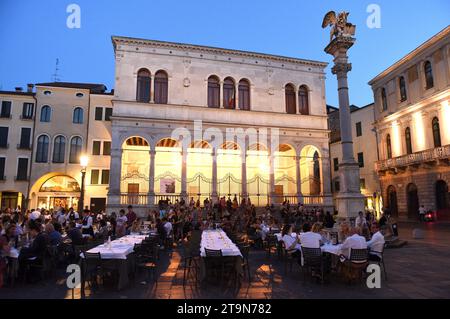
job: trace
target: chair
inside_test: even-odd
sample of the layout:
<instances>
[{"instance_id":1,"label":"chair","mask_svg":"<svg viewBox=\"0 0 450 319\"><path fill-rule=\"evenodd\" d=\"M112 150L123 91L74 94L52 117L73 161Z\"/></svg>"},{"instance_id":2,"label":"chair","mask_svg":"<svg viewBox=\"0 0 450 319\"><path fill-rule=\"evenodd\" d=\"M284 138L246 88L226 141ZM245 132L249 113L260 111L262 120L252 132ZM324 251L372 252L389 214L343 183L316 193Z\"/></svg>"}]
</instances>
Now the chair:
<instances>
[{"instance_id":1,"label":"chair","mask_svg":"<svg viewBox=\"0 0 450 319\"><path fill-rule=\"evenodd\" d=\"M374 263L383 268L383 271L384 275L386 281L387 279L387 274L385 265L384 260L384 251L387 245L388 244L385 244L382 249L381 251L369 250L369 263Z\"/></svg>"},{"instance_id":2,"label":"chair","mask_svg":"<svg viewBox=\"0 0 450 319\"><path fill-rule=\"evenodd\" d=\"M249 258L250 246L248 245L243 245L245 246L240 246L239 248L241 252L243 259L242 265L243 269L247 271L248 279L250 283L251 279L249 262Z\"/></svg>"},{"instance_id":3,"label":"chair","mask_svg":"<svg viewBox=\"0 0 450 319\"><path fill-rule=\"evenodd\" d=\"M159 257L159 247L155 242L152 246L146 245L141 245L135 244L134 250L137 258L136 263L136 267L140 269L145 269L148 273L148 281L152 275L154 282L158 281L157 280L157 261Z\"/></svg>"},{"instance_id":4,"label":"chair","mask_svg":"<svg viewBox=\"0 0 450 319\"><path fill-rule=\"evenodd\" d=\"M356 277L361 281L363 271L367 268L368 262L368 249L350 249L350 258L343 261L344 269L344 275L350 284Z\"/></svg>"},{"instance_id":5,"label":"chair","mask_svg":"<svg viewBox=\"0 0 450 319\"><path fill-rule=\"evenodd\" d=\"M265 241L265 245L264 245L267 251L267 255L270 259L271 258L272 250L272 248L277 248L278 244L278 242L277 237L273 234L267 234L266 237Z\"/></svg>"},{"instance_id":6,"label":"chair","mask_svg":"<svg viewBox=\"0 0 450 319\"><path fill-rule=\"evenodd\" d=\"M290 273L291 271L292 273L293 264L295 260L294 256L292 255L297 251L295 250L288 250L286 247L284 242L282 240L281 243L281 255L283 259L284 263L284 273L287 274L287 269L289 264Z\"/></svg>"},{"instance_id":7,"label":"chair","mask_svg":"<svg viewBox=\"0 0 450 319\"><path fill-rule=\"evenodd\" d=\"M97 287L98 283L97 282L97 278L99 275L103 277L103 273L101 265L102 261L100 252L96 253L90 253L85 250L82 253L84 258L83 259L83 274L84 278L88 281L90 287L92 288Z\"/></svg>"},{"instance_id":8,"label":"chair","mask_svg":"<svg viewBox=\"0 0 450 319\"><path fill-rule=\"evenodd\" d=\"M319 271L320 273L320 279L322 284L324 281L324 262L322 256L322 252L320 248L314 248L302 247L303 264L302 268L303 270L304 278L305 280L305 276L306 272L310 272L312 276L313 271Z\"/></svg>"},{"instance_id":9,"label":"chair","mask_svg":"<svg viewBox=\"0 0 450 319\"><path fill-rule=\"evenodd\" d=\"M198 266L199 266L196 259L199 255L200 254L193 254L193 250L190 247L190 242L183 242L181 246L180 244L180 249L183 267L183 287L185 287L186 283L189 279L190 275L195 281L196 286L198 282Z\"/></svg>"}]
</instances>

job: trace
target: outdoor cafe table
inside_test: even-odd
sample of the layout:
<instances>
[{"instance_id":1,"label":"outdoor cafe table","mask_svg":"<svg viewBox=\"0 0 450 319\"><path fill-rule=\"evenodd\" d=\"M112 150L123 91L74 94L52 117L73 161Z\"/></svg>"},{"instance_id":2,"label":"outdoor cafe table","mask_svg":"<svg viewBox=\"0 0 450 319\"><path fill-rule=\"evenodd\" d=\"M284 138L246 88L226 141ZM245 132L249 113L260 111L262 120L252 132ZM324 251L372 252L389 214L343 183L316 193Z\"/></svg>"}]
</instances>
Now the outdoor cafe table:
<instances>
[{"instance_id":1,"label":"outdoor cafe table","mask_svg":"<svg viewBox=\"0 0 450 319\"><path fill-rule=\"evenodd\" d=\"M204 259L206 256L205 249L218 250L222 250L222 256L234 259L235 269L238 275L241 276L243 275L242 262L242 255L239 249L229 238L223 230L206 230L202 232L200 247L200 254L202 258L201 268L200 272L202 281L206 278L206 271L204 263Z\"/></svg>"},{"instance_id":2,"label":"outdoor cafe table","mask_svg":"<svg viewBox=\"0 0 450 319\"><path fill-rule=\"evenodd\" d=\"M110 246L106 243L95 247L87 251L89 253L100 253L101 259L109 262L113 267L117 268L119 275L118 286L118 290L120 290L127 286L129 281L128 279L129 269L133 266L133 261L130 255L133 253L135 244L140 244L146 237L146 235L127 235L111 242ZM83 296L84 292L84 278L82 278L82 283L81 287ZM80 257L84 258L82 252Z\"/></svg>"}]
</instances>

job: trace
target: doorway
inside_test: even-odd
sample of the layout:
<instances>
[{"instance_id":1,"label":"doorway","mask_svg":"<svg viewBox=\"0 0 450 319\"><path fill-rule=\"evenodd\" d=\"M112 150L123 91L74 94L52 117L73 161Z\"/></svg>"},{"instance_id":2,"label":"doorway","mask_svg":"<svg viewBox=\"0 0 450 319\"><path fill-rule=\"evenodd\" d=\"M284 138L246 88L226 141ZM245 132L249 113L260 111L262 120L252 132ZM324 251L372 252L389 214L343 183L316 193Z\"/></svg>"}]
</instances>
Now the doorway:
<instances>
[{"instance_id":1,"label":"doorway","mask_svg":"<svg viewBox=\"0 0 450 319\"><path fill-rule=\"evenodd\" d=\"M412 183L407 186L407 202L408 218L411 219L418 219L419 201L418 194L418 190L415 184Z\"/></svg>"}]
</instances>

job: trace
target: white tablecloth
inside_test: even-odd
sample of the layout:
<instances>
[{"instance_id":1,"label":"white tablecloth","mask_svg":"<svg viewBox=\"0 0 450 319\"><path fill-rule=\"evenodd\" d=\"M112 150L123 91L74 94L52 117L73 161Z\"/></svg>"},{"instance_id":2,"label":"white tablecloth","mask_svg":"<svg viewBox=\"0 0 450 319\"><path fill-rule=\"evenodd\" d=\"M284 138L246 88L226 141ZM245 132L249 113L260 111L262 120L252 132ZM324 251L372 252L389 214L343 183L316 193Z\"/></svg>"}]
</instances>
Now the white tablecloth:
<instances>
[{"instance_id":1,"label":"white tablecloth","mask_svg":"<svg viewBox=\"0 0 450 319\"><path fill-rule=\"evenodd\" d=\"M146 235L129 235L118 239L111 242L111 247L108 247L107 243L100 245L89 250L88 253L96 253L100 252L102 259L126 259L129 254L133 252L134 246L136 244L140 244L145 239Z\"/></svg>"},{"instance_id":2,"label":"white tablecloth","mask_svg":"<svg viewBox=\"0 0 450 319\"><path fill-rule=\"evenodd\" d=\"M206 230L202 232L200 248L200 252L202 257L206 256L205 252L205 248L213 250L221 250L223 256L242 256L240 251L236 245L231 241L224 231L220 230Z\"/></svg>"},{"instance_id":3,"label":"white tablecloth","mask_svg":"<svg viewBox=\"0 0 450 319\"><path fill-rule=\"evenodd\" d=\"M324 252L336 255L341 255L342 251L341 250L342 244L336 245L328 244L326 244L321 247L322 252Z\"/></svg>"}]
</instances>

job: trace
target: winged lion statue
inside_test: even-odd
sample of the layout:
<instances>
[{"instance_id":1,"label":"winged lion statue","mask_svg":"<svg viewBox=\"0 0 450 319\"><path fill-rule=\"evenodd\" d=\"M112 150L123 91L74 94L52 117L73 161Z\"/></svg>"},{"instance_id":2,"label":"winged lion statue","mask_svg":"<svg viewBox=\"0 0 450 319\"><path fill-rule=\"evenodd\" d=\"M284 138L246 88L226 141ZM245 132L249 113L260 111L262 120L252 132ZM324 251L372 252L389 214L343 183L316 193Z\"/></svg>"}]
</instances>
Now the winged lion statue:
<instances>
[{"instance_id":1,"label":"winged lion statue","mask_svg":"<svg viewBox=\"0 0 450 319\"><path fill-rule=\"evenodd\" d=\"M348 15L349 17L349 12L342 12L337 15L334 11L329 11L325 16L322 24L322 28L327 28L325 27L331 26L330 35L330 43L333 39L333 37L344 36L350 37L355 35L356 27L357 26L347 22Z\"/></svg>"}]
</instances>

